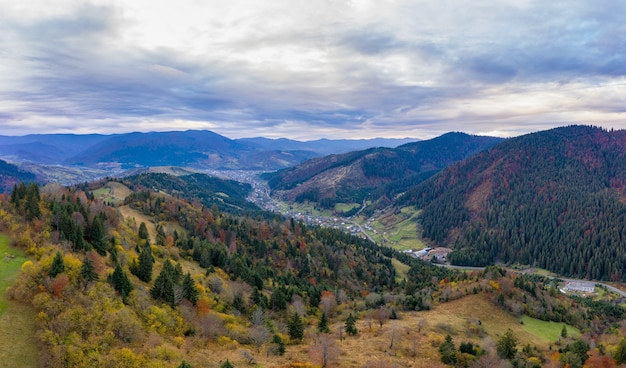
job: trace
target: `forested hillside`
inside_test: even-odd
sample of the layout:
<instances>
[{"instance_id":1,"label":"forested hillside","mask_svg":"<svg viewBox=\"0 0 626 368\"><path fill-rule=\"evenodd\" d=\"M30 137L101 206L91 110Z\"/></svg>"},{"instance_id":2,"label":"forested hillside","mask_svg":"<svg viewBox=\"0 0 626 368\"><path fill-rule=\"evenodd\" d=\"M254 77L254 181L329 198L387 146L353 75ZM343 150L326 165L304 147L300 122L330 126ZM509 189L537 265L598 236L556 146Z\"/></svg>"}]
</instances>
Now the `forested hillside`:
<instances>
[{"instance_id":1,"label":"forested hillside","mask_svg":"<svg viewBox=\"0 0 626 368\"><path fill-rule=\"evenodd\" d=\"M124 178L123 182L135 191L143 190L147 190L167 193L173 196L184 198L190 201L197 200L205 206L210 208L214 205L218 205L221 209L233 214L238 213L260 211L258 207L252 203L246 200L246 198L252 189L251 185L231 180L222 179L208 175L199 173L187 175L175 176L162 173L145 173Z\"/></svg>"},{"instance_id":2,"label":"forested hillside","mask_svg":"<svg viewBox=\"0 0 626 368\"><path fill-rule=\"evenodd\" d=\"M463 133L449 133L442 136L429 140L406 144L394 149L388 148L377 148L312 159L292 168L285 169L265 176L274 194L291 201L303 201L318 202L324 206L333 206L336 202L360 203L366 198L378 198L384 196L390 198L421 182L446 166L489 148L503 140L499 138L467 135Z\"/></svg>"},{"instance_id":3,"label":"forested hillside","mask_svg":"<svg viewBox=\"0 0 626 368\"><path fill-rule=\"evenodd\" d=\"M336 229L313 227L277 215L255 216L230 214L181 194L193 192L198 182L211 183L204 177L178 178L146 175L129 180L88 183L77 187L18 185L10 196L0 195L0 229L31 257L6 295L18 302L31 304L35 309L37 330L34 343L40 344L42 367L228 367L258 364L269 367L391 367L414 363L416 367L441 366L441 362L460 366L493 366L509 360L519 367L553 359L546 337L538 345L534 333L519 329L522 314L536 318L538 323L559 322L604 342L619 362L618 343L613 332L625 311L611 300L575 300L556 292L556 284L549 279L518 275L496 267L469 274L434 266ZM465 298L481 305L481 310L455 312L451 304L450 314L467 314L466 320L436 323L436 307ZM516 337L497 324L489 322L494 314L514 328L529 346L518 353ZM506 355L498 352L483 337L488 336L512 343ZM570 344L584 343L576 337L562 340L563 361L572 360ZM600 351L583 344L574 358L581 363ZM149 189L160 182L172 192ZM457 348L450 335L466 340Z\"/></svg>"},{"instance_id":4,"label":"forested hillside","mask_svg":"<svg viewBox=\"0 0 626 368\"><path fill-rule=\"evenodd\" d=\"M585 278L611 280L624 280L626 265L626 131L609 131L587 126L570 126L513 138L489 150L450 167L428 181L410 190L399 202L422 209L423 236L435 244L450 246L456 250L448 257L454 264L473 265L487 265L495 262L518 263L542 267L563 275Z\"/></svg>"},{"instance_id":5,"label":"forested hillside","mask_svg":"<svg viewBox=\"0 0 626 368\"><path fill-rule=\"evenodd\" d=\"M36 178L34 174L26 172L21 171L18 167L5 161L0 160L0 193L8 192L17 184L21 182L33 182Z\"/></svg>"}]
</instances>

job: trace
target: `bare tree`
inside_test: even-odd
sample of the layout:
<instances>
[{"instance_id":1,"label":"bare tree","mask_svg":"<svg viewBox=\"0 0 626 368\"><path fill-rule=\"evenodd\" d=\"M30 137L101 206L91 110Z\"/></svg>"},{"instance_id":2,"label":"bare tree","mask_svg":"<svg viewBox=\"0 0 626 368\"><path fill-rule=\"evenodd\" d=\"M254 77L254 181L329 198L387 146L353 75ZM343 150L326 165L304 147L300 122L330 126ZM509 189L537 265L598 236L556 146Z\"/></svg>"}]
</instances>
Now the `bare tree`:
<instances>
[{"instance_id":1,"label":"bare tree","mask_svg":"<svg viewBox=\"0 0 626 368\"><path fill-rule=\"evenodd\" d=\"M388 309L384 307L380 307L374 311L374 315L373 316L374 318L378 323L381 329L386 321L389 319L390 313Z\"/></svg>"},{"instance_id":2,"label":"bare tree","mask_svg":"<svg viewBox=\"0 0 626 368\"><path fill-rule=\"evenodd\" d=\"M309 351L312 359L315 361L323 368L330 366L337 362L341 351L336 342L331 336L326 334L321 334Z\"/></svg>"},{"instance_id":3,"label":"bare tree","mask_svg":"<svg viewBox=\"0 0 626 368\"><path fill-rule=\"evenodd\" d=\"M347 302L348 300L348 296L345 290L343 289L338 289L336 293L336 299L338 304L343 304Z\"/></svg>"},{"instance_id":4,"label":"bare tree","mask_svg":"<svg viewBox=\"0 0 626 368\"><path fill-rule=\"evenodd\" d=\"M250 337L259 353L262 345L269 341L271 337L271 332L265 323L265 314L263 308L257 307L252 314L251 318L252 326L250 330Z\"/></svg>"},{"instance_id":5,"label":"bare tree","mask_svg":"<svg viewBox=\"0 0 626 368\"><path fill-rule=\"evenodd\" d=\"M337 302L334 294L332 293L325 293L321 298L320 302L319 307L328 317L332 317L333 314L337 306Z\"/></svg>"},{"instance_id":6,"label":"bare tree","mask_svg":"<svg viewBox=\"0 0 626 368\"><path fill-rule=\"evenodd\" d=\"M293 310L293 312L297 312L300 316L305 316L306 314L306 306L301 296L294 294L292 297L291 305Z\"/></svg>"},{"instance_id":7,"label":"bare tree","mask_svg":"<svg viewBox=\"0 0 626 368\"><path fill-rule=\"evenodd\" d=\"M265 343L269 341L271 337L271 333L267 326L262 324L255 326L251 327L250 332L250 337L254 344L258 352L260 352L261 348Z\"/></svg>"},{"instance_id":8,"label":"bare tree","mask_svg":"<svg viewBox=\"0 0 626 368\"><path fill-rule=\"evenodd\" d=\"M401 328L398 322L394 321L392 324L390 332L390 342L389 349L393 349L394 348L394 344L396 344L400 338L401 334Z\"/></svg>"},{"instance_id":9,"label":"bare tree","mask_svg":"<svg viewBox=\"0 0 626 368\"><path fill-rule=\"evenodd\" d=\"M418 333L420 333L425 329L428 327L428 323L427 319L423 318L418 322Z\"/></svg>"}]
</instances>

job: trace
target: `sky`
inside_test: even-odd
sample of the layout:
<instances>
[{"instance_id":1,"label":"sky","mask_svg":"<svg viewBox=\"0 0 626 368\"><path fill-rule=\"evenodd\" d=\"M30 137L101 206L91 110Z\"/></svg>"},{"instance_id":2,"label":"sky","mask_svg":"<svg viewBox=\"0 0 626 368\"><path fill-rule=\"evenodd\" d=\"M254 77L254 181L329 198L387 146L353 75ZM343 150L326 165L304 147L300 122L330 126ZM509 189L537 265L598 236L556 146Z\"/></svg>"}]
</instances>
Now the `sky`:
<instances>
[{"instance_id":1,"label":"sky","mask_svg":"<svg viewBox=\"0 0 626 368\"><path fill-rule=\"evenodd\" d=\"M22 135L34 133L115 133L206 129L233 138L265 136L271 138L284 137L294 139L400 137L430 138L451 131L502 136L513 136L564 125L587 124L617 129L626 128L626 0L474 0L175 0L0 0L0 135Z\"/></svg>"}]
</instances>

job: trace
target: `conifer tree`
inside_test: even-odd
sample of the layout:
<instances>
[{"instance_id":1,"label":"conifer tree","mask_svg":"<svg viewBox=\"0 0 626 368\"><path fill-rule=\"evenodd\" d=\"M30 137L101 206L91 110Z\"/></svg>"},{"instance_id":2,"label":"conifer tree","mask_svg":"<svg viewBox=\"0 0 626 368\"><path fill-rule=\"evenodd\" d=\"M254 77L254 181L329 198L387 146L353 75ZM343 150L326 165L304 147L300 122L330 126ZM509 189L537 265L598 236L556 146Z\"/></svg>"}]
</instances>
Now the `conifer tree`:
<instances>
[{"instance_id":1,"label":"conifer tree","mask_svg":"<svg viewBox=\"0 0 626 368\"><path fill-rule=\"evenodd\" d=\"M148 242L143 248L139 256L139 262L138 266L137 275L139 279L145 282L150 282L152 277L154 259L152 255L151 248L150 244Z\"/></svg>"},{"instance_id":2,"label":"conifer tree","mask_svg":"<svg viewBox=\"0 0 626 368\"><path fill-rule=\"evenodd\" d=\"M304 325L302 320L297 312L294 312L293 316L289 319L288 324L288 334L292 340L301 340L304 336Z\"/></svg>"},{"instance_id":3,"label":"conifer tree","mask_svg":"<svg viewBox=\"0 0 626 368\"><path fill-rule=\"evenodd\" d=\"M197 303L199 295L198 289L196 288L195 283L191 277L189 271L185 276L183 280L182 287L183 297L190 301L194 306Z\"/></svg>"},{"instance_id":4,"label":"conifer tree","mask_svg":"<svg viewBox=\"0 0 626 368\"><path fill-rule=\"evenodd\" d=\"M183 360L179 366L176 368L192 368L192 366L184 360Z\"/></svg>"},{"instance_id":5,"label":"conifer tree","mask_svg":"<svg viewBox=\"0 0 626 368\"><path fill-rule=\"evenodd\" d=\"M146 224L143 222L142 221L139 227L138 234L138 235L140 239L144 240L149 239L149 233Z\"/></svg>"},{"instance_id":6,"label":"conifer tree","mask_svg":"<svg viewBox=\"0 0 626 368\"><path fill-rule=\"evenodd\" d=\"M106 246L104 225L101 216L95 216L93 220L91 225L88 230L89 230L88 238L90 239L91 243L96 251L101 255L106 255Z\"/></svg>"},{"instance_id":7,"label":"conifer tree","mask_svg":"<svg viewBox=\"0 0 626 368\"><path fill-rule=\"evenodd\" d=\"M347 334L353 336L358 334L358 330L356 327L356 319L352 313L350 313L345 322L345 330Z\"/></svg>"},{"instance_id":8,"label":"conifer tree","mask_svg":"<svg viewBox=\"0 0 626 368\"><path fill-rule=\"evenodd\" d=\"M500 357L504 359L509 359L509 360L514 358L517 352L517 347L518 339L513 333L511 329L508 329L506 333L498 340L497 345L497 352Z\"/></svg>"},{"instance_id":9,"label":"conifer tree","mask_svg":"<svg viewBox=\"0 0 626 368\"><path fill-rule=\"evenodd\" d=\"M95 267L92 260L89 258L85 258L81 267L80 275L84 282L84 287L86 288L89 283L98 279L98 275L95 270Z\"/></svg>"},{"instance_id":10,"label":"conifer tree","mask_svg":"<svg viewBox=\"0 0 626 368\"><path fill-rule=\"evenodd\" d=\"M39 206L40 197L38 187L36 184L31 183L28 187L26 197L25 210L26 218L30 221L40 216L41 212Z\"/></svg>"},{"instance_id":11,"label":"conifer tree","mask_svg":"<svg viewBox=\"0 0 626 368\"><path fill-rule=\"evenodd\" d=\"M272 343L276 345L276 353L281 356L285 354L285 345L282 339L279 334L274 334L272 338Z\"/></svg>"},{"instance_id":12,"label":"conifer tree","mask_svg":"<svg viewBox=\"0 0 626 368\"><path fill-rule=\"evenodd\" d=\"M155 280L154 284L150 291L151 295L154 299L160 300L171 305L175 305L175 300L174 287L176 283L174 281L174 268L169 260L166 260L160 273Z\"/></svg>"},{"instance_id":13,"label":"conifer tree","mask_svg":"<svg viewBox=\"0 0 626 368\"><path fill-rule=\"evenodd\" d=\"M49 272L49 276L53 278L62 273L65 271L65 267L63 258L60 252L58 251L57 251L52 263L51 268Z\"/></svg>"},{"instance_id":14,"label":"conifer tree","mask_svg":"<svg viewBox=\"0 0 626 368\"><path fill-rule=\"evenodd\" d=\"M318 323L317 330L321 333L329 333L330 331L328 324L328 319L325 312L322 312L320 319Z\"/></svg>"},{"instance_id":15,"label":"conifer tree","mask_svg":"<svg viewBox=\"0 0 626 368\"><path fill-rule=\"evenodd\" d=\"M113 273L110 277L110 281L115 290L119 292L124 302L131 291L132 291L133 287L128 277L118 262L115 269Z\"/></svg>"}]
</instances>

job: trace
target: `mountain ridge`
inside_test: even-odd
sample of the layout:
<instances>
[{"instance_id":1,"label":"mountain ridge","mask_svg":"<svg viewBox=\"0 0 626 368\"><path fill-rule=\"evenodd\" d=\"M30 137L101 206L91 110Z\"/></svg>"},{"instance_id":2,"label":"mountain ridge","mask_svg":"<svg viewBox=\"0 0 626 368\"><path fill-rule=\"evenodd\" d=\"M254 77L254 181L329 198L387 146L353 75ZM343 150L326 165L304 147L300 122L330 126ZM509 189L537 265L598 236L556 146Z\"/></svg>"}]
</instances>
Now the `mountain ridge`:
<instances>
[{"instance_id":1,"label":"mountain ridge","mask_svg":"<svg viewBox=\"0 0 626 368\"><path fill-rule=\"evenodd\" d=\"M516 137L468 159L453 165L409 191L398 201L398 205L412 204L423 211L420 220L424 230L423 236L433 244L449 246L456 250L448 257L453 263L467 265L484 265L496 262L529 264L548 269L559 274L581 278L623 280L626 267L626 249L622 240L626 234L626 131L610 131L588 126L569 126Z\"/></svg>"}]
</instances>

